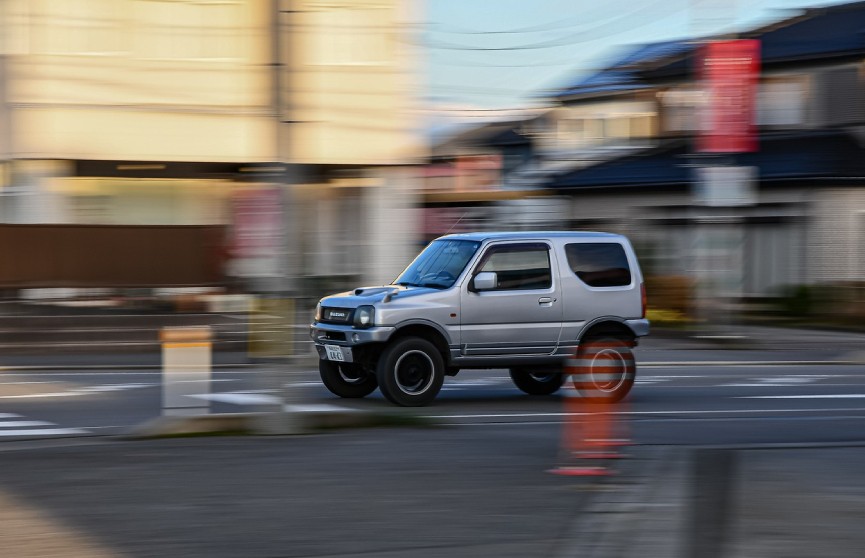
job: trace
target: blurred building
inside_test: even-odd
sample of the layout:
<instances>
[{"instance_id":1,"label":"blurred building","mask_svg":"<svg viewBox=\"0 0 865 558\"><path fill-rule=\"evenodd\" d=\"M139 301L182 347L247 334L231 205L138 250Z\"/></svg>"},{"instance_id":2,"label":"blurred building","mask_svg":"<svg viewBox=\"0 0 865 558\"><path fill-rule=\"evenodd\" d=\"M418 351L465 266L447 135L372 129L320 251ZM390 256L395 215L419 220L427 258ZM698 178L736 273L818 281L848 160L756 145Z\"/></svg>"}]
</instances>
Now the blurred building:
<instances>
[{"instance_id":1,"label":"blurred building","mask_svg":"<svg viewBox=\"0 0 865 558\"><path fill-rule=\"evenodd\" d=\"M865 127L865 37L861 32L865 16L865 2L809 10L777 24L740 33L738 37L760 41L762 70L759 77L756 114L758 151L714 158L715 165L745 170L713 170L705 180L715 181L712 199L700 194L698 169L704 161L694 145L701 131L701 112L707 104L706 90L696 75L700 46L706 39L658 43L632 48L596 74L579 78L550 95L551 109L535 119L511 125L511 131L523 137L531 155L504 171L499 187L554 196L565 215L548 222L569 228L606 230L627 233L642 253L648 274L687 279L706 271L733 272L722 294L737 298L771 296L792 285L862 282L865 277L865 153L861 144ZM504 153L494 137L474 147L476 152Z\"/></svg>"},{"instance_id":2,"label":"blurred building","mask_svg":"<svg viewBox=\"0 0 865 558\"><path fill-rule=\"evenodd\" d=\"M423 242L444 234L495 229L504 227L530 229L539 227L550 228L561 204L545 212L544 207L553 206L555 202L546 190L510 188L508 182L516 170L532 160L533 150L530 138L520 131L527 119L492 123L468 129L434 146L431 151L430 164L425 168L423 190Z\"/></svg>"},{"instance_id":3,"label":"blurred building","mask_svg":"<svg viewBox=\"0 0 865 558\"><path fill-rule=\"evenodd\" d=\"M0 149L4 169L0 198L0 222L14 223L190 225L222 224L231 232L227 244L232 274L265 290L292 288L282 278L337 277L367 271L366 282L391 279L414 252L413 166L426 152L413 112L416 60L408 37L413 16L399 0L66 0L62 1L4 0L0 5L0 82Z\"/></svg>"}]
</instances>

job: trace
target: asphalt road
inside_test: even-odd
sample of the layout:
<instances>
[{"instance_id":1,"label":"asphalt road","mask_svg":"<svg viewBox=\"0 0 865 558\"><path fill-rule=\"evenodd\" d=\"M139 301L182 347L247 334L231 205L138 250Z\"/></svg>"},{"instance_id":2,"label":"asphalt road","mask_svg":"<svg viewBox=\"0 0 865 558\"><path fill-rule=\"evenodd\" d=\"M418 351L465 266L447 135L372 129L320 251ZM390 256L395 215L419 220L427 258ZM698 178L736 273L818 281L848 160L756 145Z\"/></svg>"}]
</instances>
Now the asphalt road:
<instances>
[{"instance_id":1,"label":"asphalt road","mask_svg":"<svg viewBox=\"0 0 865 558\"><path fill-rule=\"evenodd\" d=\"M606 481L548 474L562 461L561 429L569 410L562 396L529 397L514 388L503 370L471 372L449 379L436 404L410 412L434 417L451 427L335 431L300 437L195 438L129 442L107 437L161 414L162 381L160 370L97 368L34 370L8 367L0 375L0 554L24 558L140 558L152 556L228 557L473 557L674 556L670 548L690 541L693 491L707 484L689 482L688 461L670 457L693 454L695 446L735 447L741 468L729 545L750 556L814 556L819 548L831 548L830 556L858 556L862 547L860 478L865 410L865 366L852 357L858 346L764 350L680 349L649 343L637 350L638 380L630 398L612 411L634 444L618 475ZM342 401L328 394L310 368L290 377L282 369L248 367L215 369L209 382L187 381L192 398L218 412L257 410L273 404L283 390L305 402L377 409L392 407L377 394L360 401ZM635 552L597 554L599 538ZM818 452L778 448L816 446Z\"/></svg>"},{"instance_id":2,"label":"asphalt road","mask_svg":"<svg viewBox=\"0 0 865 558\"><path fill-rule=\"evenodd\" d=\"M865 366L840 359L829 360L819 351L801 351L791 360L789 352L751 353L753 358L744 360L739 353L721 349L700 352L700 360L682 359L683 353L677 353L678 361L657 351L638 352L639 377L630 397L611 411L625 422L635 444L707 445L862 441L865 416ZM6 369L0 376L0 441L118 434L162 413L162 375L160 370L115 370L108 367L99 369L55 370ZM434 405L408 411L450 424L475 427L496 424L517 426L537 425L553 439L568 410L563 396L529 397L515 388L504 370L467 371L449 379ZM341 400L328 393L319 382L316 370L307 369L291 376L279 368L259 366L214 370L209 381L186 380L185 388L193 399L216 413L262 410L287 392L296 401L374 409L391 407L377 392L363 400Z\"/></svg>"}]
</instances>

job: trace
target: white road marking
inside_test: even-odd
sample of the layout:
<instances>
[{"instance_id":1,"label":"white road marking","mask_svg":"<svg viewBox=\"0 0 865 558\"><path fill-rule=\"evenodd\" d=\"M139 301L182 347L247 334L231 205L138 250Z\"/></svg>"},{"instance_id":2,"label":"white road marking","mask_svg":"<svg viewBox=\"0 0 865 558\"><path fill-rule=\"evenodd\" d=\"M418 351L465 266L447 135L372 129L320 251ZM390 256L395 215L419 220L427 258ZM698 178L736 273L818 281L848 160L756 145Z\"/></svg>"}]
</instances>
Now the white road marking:
<instances>
[{"instance_id":1,"label":"white road marking","mask_svg":"<svg viewBox=\"0 0 865 558\"><path fill-rule=\"evenodd\" d=\"M93 434L90 431L78 428L37 428L40 427L52 427L57 425L51 422L26 420L21 415L6 413L0 413L0 418L5 419L22 419L20 420L6 420L0 421L0 437L30 437L39 436L44 437L53 436L84 435Z\"/></svg>"},{"instance_id":2,"label":"white road marking","mask_svg":"<svg viewBox=\"0 0 865 558\"><path fill-rule=\"evenodd\" d=\"M0 382L0 385L20 385L41 384L45 384L52 383L54 382L46 381L19 381L17 382Z\"/></svg>"},{"instance_id":3,"label":"white road marking","mask_svg":"<svg viewBox=\"0 0 865 558\"><path fill-rule=\"evenodd\" d=\"M635 384L654 384L667 382L671 381L671 378L651 377L641 377L637 376L635 379Z\"/></svg>"},{"instance_id":4,"label":"white road marking","mask_svg":"<svg viewBox=\"0 0 865 558\"><path fill-rule=\"evenodd\" d=\"M332 411L353 412L363 412L362 410L328 404L309 404L305 405L285 405L283 409L287 412L328 412Z\"/></svg>"},{"instance_id":5,"label":"white road marking","mask_svg":"<svg viewBox=\"0 0 865 558\"><path fill-rule=\"evenodd\" d=\"M843 409L822 408L818 409L749 409L727 410L677 410L655 411L609 411L597 413L584 412L574 413L561 412L547 413L514 413L480 414L430 415L423 415L424 418L441 419L465 419L488 418L558 418L593 415L642 416L675 415L707 415L730 414L767 414L806 413L845 412L865 412L865 408L851 408Z\"/></svg>"},{"instance_id":6,"label":"white road marking","mask_svg":"<svg viewBox=\"0 0 865 558\"><path fill-rule=\"evenodd\" d=\"M845 375L797 375L793 376L785 376L761 378L755 378L747 382L721 384L720 387L786 387L811 384L821 380L845 377Z\"/></svg>"},{"instance_id":7,"label":"white road marking","mask_svg":"<svg viewBox=\"0 0 865 558\"><path fill-rule=\"evenodd\" d=\"M0 396L0 399L30 399L47 398L70 397L76 397L101 393L107 393L127 390L160 387L162 383L126 383L122 384L107 384L101 385L76 387L63 392L54 392L8 395ZM221 382L240 381L236 379L210 379L208 380L185 380L173 382L169 382L169 384L199 383L204 381L209 382Z\"/></svg>"},{"instance_id":8,"label":"white road marking","mask_svg":"<svg viewBox=\"0 0 865 558\"><path fill-rule=\"evenodd\" d=\"M865 394L810 394L806 395L787 395L765 396L739 396L735 398L743 399L865 399Z\"/></svg>"},{"instance_id":9,"label":"white road marking","mask_svg":"<svg viewBox=\"0 0 865 558\"><path fill-rule=\"evenodd\" d=\"M188 397L218 402L242 405L273 405L282 403L283 399L275 396L253 393L229 392L227 393L199 394L190 394Z\"/></svg>"},{"instance_id":10,"label":"white road marking","mask_svg":"<svg viewBox=\"0 0 865 558\"><path fill-rule=\"evenodd\" d=\"M53 392L49 393L25 394L0 396L0 399L17 399L40 398L65 397L72 397L85 395L85 392Z\"/></svg>"},{"instance_id":11,"label":"white road marking","mask_svg":"<svg viewBox=\"0 0 865 558\"><path fill-rule=\"evenodd\" d=\"M73 388L63 392L56 392L36 393L0 396L0 399L29 399L46 398L73 397L126 390L154 387L160 385L156 383L127 383L125 384L112 384L92 386L85 386Z\"/></svg>"}]
</instances>

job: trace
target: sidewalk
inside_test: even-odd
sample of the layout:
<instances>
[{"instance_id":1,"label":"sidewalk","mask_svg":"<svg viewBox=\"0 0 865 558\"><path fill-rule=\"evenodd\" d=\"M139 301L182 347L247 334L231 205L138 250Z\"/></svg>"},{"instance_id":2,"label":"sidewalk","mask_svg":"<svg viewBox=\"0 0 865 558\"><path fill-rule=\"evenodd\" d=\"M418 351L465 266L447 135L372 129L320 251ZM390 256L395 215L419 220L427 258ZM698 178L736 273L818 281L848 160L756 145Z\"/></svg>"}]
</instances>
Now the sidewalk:
<instances>
[{"instance_id":1,"label":"sidewalk","mask_svg":"<svg viewBox=\"0 0 865 558\"><path fill-rule=\"evenodd\" d=\"M142 442L83 443L2 451L0 462L0 547L9 558L135 558L171 556L221 558L323 557L334 558L465 558L483 556L502 558L735 558L859 558L865 545L861 519L865 514L865 446L707 449L640 445L629 449L632 457L619 463L619 475L599 480L552 475L547 472L555 449L523 431L447 429L425 430L385 429L300 437L179 439Z\"/></svg>"},{"instance_id":2,"label":"sidewalk","mask_svg":"<svg viewBox=\"0 0 865 558\"><path fill-rule=\"evenodd\" d=\"M865 514L865 446L851 446L702 449L667 447L634 447L636 458L622 464L622 482L612 481L600 488L573 526L571 538L573 545L557 557L604 558L770 558L853 558L862 556L865 540L861 519Z\"/></svg>"},{"instance_id":3,"label":"sidewalk","mask_svg":"<svg viewBox=\"0 0 865 558\"><path fill-rule=\"evenodd\" d=\"M446 429L425 430L403 429L358 430L313 436L292 437L179 439L141 442L120 442L0 452L0 555L11 558L142 558L146 557L223 558L325 557L332 558L444 558L552 556L566 544L567 528L577 517L589 492L546 472L555 456L555 447L526 431Z\"/></svg>"}]
</instances>

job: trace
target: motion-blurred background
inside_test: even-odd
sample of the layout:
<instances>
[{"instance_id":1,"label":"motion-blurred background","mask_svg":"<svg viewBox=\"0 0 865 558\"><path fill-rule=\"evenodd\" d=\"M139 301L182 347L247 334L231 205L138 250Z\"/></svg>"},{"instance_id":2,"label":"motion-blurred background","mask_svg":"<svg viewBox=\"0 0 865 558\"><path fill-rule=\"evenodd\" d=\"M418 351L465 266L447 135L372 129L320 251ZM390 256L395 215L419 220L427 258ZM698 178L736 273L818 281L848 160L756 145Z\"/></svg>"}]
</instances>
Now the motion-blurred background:
<instances>
[{"instance_id":1,"label":"motion-blurred background","mask_svg":"<svg viewBox=\"0 0 865 558\"><path fill-rule=\"evenodd\" d=\"M300 332L315 298L332 291L391 281L428 240L449 232L502 229L572 229L620 232L632 238L644 267L654 325L687 328L730 326L746 320L856 326L865 319L865 96L863 82L865 3L824 3L812 8L768 3L752 6L715 1L614 3L606 9L581 3L411 2L396 0L4 0L0 5L0 155L0 226L1 352L156 348L155 329L189 314L185 323L209 323L218 327L217 347L280 353L293 351L290 331ZM71 327L72 317L148 315L137 335L113 325Z\"/></svg>"}]
</instances>

